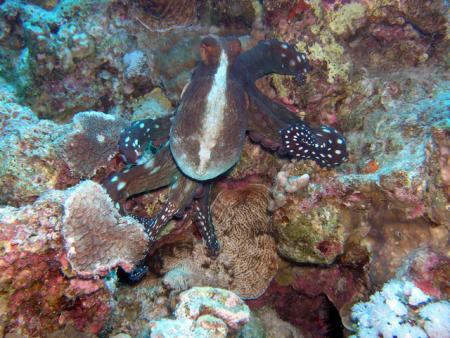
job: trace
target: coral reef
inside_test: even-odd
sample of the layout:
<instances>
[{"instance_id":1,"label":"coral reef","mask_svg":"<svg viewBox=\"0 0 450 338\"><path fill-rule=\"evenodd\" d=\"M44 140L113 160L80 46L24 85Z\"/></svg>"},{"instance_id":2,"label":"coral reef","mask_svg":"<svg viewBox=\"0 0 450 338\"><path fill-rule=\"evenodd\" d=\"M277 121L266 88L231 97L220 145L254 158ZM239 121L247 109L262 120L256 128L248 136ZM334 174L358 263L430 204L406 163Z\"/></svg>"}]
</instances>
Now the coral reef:
<instances>
[{"instance_id":1,"label":"coral reef","mask_svg":"<svg viewBox=\"0 0 450 338\"><path fill-rule=\"evenodd\" d=\"M344 233L345 227L342 222L339 210L331 205L316 205L314 209L305 214L301 214L296 210L297 206L293 203L277 211L274 218L278 235L278 251L284 256L297 262L308 263L330 264L335 260L337 256L343 253Z\"/></svg>"},{"instance_id":2,"label":"coral reef","mask_svg":"<svg viewBox=\"0 0 450 338\"><path fill-rule=\"evenodd\" d=\"M450 211L448 33L448 2L443 0L264 0L225 1L7 0L0 1L0 287L0 337L143 337L178 336L295 337L388 336L449 337L449 257L448 252ZM229 61L256 48L259 41L277 39L304 52L312 67L302 86L292 77L278 74L265 76L254 82L265 101L260 105L251 95L239 104L239 113L252 109L249 137L242 142L239 161L210 187L207 183L200 190L182 181L179 189L192 189L195 203L162 229L146 260L150 273L138 284L128 285L122 273L141 263L149 239L136 220L121 215L98 182L115 181L113 172L130 170L138 161L160 172L153 182L172 185L179 173L175 163L159 166L173 155L156 153L166 142L173 116L186 101L186 86L196 65L212 60L208 43L200 56L197 49L204 37L209 35L222 42L235 35L241 44L230 43ZM274 152L279 129L290 144L295 145L295 128L278 128L288 115L311 126L328 125L344 134L349 154L344 165L326 170L316 158L294 161L285 153ZM157 214L174 195L165 188L143 194L150 176L124 175L125 186L136 193L119 206L122 212L148 217ZM208 241L208 231L199 215L210 217L215 226L220 250L214 259L202 243L199 233ZM202 111L202 93L197 92L189 122ZM231 329L239 308L247 324ZM234 313L223 311L226 298L237 304ZM275 103L281 115L264 114ZM123 129L132 131L133 142L127 142ZM185 310L197 313L192 317L176 316ZM244 65L264 69L259 62L248 62ZM245 298L252 314L235 295ZM305 154L296 149L293 157L305 158ZM180 305L180 293L190 297ZM208 89L207 80L196 84ZM204 206L211 202L210 215Z\"/></svg>"},{"instance_id":3,"label":"coral reef","mask_svg":"<svg viewBox=\"0 0 450 338\"><path fill-rule=\"evenodd\" d=\"M63 275L62 270L70 274L70 269L66 260L61 235L63 206L65 195L60 191L49 191L31 205L18 208L8 207L0 207L1 247L0 257L1 277L1 292L0 329L1 335L15 334L21 336L43 336L68 327L75 327L77 332L97 333L102 329L110 313L110 307L108 303L109 295L102 280L82 280L73 275L69 278Z\"/></svg>"},{"instance_id":4,"label":"coral reef","mask_svg":"<svg viewBox=\"0 0 450 338\"><path fill-rule=\"evenodd\" d=\"M98 112L82 112L76 115L73 122L63 125L47 120L38 119L36 115L28 108L15 102L17 98L0 102L0 112L2 118L0 146L3 150L0 154L0 175L1 179L0 188L2 204L21 205L32 202L40 195L48 189L58 189L65 188L78 182L80 177L92 177L99 169L107 166L110 159L118 152L117 141L121 129L126 125L123 119Z\"/></svg>"},{"instance_id":5,"label":"coral reef","mask_svg":"<svg viewBox=\"0 0 450 338\"><path fill-rule=\"evenodd\" d=\"M278 260L274 241L270 235L271 231L271 221L267 214L268 202L268 190L264 185L251 184L246 187L230 190L222 190L217 196L212 205L213 221L217 228L218 237L223 246L221 255L232 264L229 272L235 278L230 288L243 298L256 298L265 290L278 269Z\"/></svg>"},{"instance_id":6,"label":"coral reef","mask_svg":"<svg viewBox=\"0 0 450 338\"><path fill-rule=\"evenodd\" d=\"M129 287L121 287L120 284L116 284L114 292L110 300L112 308L111 315L102 331L109 336L122 335L128 335L132 337L139 337L143 332L144 328L147 328L150 321L156 321L168 317L172 314L171 306L173 302L169 297L169 291L162 285L160 279L154 278L147 278L140 283Z\"/></svg>"},{"instance_id":7,"label":"coral reef","mask_svg":"<svg viewBox=\"0 0 450 338\"><path fill-rule=\"evenodd\" d=\"M101 113L97 112L83 112L75 115L71 127L71 132L65 135L60 148L60 156L62 156L73 174L80 177L92 177L101 166L106 166L108 162L117 152L117 139L119 138L120 132L126 125L125 120Z\"/></svg>"},{"instance_id":8,"label":"coral reef","mask_svg":"<svg viewBox=\"0 0 450 338\"><path fill-rule=\"evenodd\" d=\"M264 333L266 337L285 337L300 338L306 336L301 332L294 326L280 319L275 311L269 307L266 308L264 307L255 312L255 313L261 321L264 328ZM264 336L261 333L260 336ZM246 337L245 335L242 337Z\"/></svg>"},{"instance_id":9,"label":"coral reef","mask_svg":"<svg viewBox=\"0 0 450 338\"><path fill-rule=\"evenodd\" d=\"M0 146L2 150L0 154L0 200L2 204L19 205L32 202L49 188L55 188L59 177L63 171L64 165L58 158L56 143L64 128L60 128L55 122L44 120L39 120L30 109L17 103L17 98L13 97L0 101L1 131Z\"/></svg>"},{"instance_id":10,"label":"coral reef","mask_svg":"<svg viewBox=\"0 0 450 338\"><path fill-rule=\"evenodd\" d=\"M304 174L300 176L289 176L289 169L284 166L277 174L275 178L273 188L272 186L271 192L272 200L270 201L269 210L272 211L284 206L287 202L287 194L291 193L295 193L304 188L308 185L310 176L308 174Z\"/></svg>"}]
</instances>

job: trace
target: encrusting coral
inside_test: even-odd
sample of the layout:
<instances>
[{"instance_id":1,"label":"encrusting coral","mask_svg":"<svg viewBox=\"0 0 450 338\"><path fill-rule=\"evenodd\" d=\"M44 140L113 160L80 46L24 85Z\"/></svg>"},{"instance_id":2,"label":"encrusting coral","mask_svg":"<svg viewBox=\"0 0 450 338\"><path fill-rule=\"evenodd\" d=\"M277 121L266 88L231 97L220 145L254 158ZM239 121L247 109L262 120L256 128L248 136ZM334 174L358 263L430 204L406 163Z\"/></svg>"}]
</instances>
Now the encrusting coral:
<instances>
[{"instance_id":1,"label":"encrusting coral","mask_svg":"<svg viewBox=\"0 0 450 338\"><path fill-rule=\"evenodd\" d=\"M127 124L124 119L94 111L77 113L73 118L72 127L72 131L64 136L59 152L67 164L74 175L81 177L92 177L100 167L107 165L108 161L117 153L117 141L121 131Z\"/></svg>"},{"instance_id":2,"label":"encrusting coral","mask_svg":"<svg viewBox=\"0 0 450 338\"><path fill-rule=\"evenodd\" d=\"M77 274L84 277L90 277L103 275L116 266L120 266L127 271L131 271L135 263L141 260L145 254L148 240L141 225L133 218L120 215L102 186L92 181L85 181L66 192L67 198L64 203L64 213L62 231L68 260Z\"/></svg>"}]
</instances>

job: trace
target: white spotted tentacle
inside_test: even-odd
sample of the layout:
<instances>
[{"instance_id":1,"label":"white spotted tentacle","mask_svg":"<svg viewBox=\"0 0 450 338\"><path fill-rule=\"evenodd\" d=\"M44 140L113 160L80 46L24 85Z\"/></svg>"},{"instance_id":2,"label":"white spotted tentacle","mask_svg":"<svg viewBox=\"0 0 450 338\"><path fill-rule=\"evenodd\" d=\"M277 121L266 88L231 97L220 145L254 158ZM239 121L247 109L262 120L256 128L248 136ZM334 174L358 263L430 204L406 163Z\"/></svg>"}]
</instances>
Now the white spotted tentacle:
<instances>
[{"instance_id":1,"label":"white spotted tentacle","mask_svg":"<svg viewBox=\"0 0 450 338\"><path fill-rule=\"evenodd\" d=\"M320 167L334 167L346 161L348 156L345 138L333 128L328 126L322 126L319 128L312 128L303 122L288 127L280 131L284 151L290 156L299 159L310 159L315 161Z\"/></svg>"}]
</instances>

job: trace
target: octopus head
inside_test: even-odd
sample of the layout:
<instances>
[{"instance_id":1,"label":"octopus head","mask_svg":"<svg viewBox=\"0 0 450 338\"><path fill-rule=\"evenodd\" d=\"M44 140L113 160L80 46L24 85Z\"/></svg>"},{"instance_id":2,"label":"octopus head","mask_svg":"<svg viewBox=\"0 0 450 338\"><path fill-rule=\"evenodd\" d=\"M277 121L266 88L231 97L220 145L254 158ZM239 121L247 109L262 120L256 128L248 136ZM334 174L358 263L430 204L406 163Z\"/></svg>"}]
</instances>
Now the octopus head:
<instances>
[{"instance_id":1,"label":"octopus head","mask_svg":"<svg viewBox=\"0 0 450 338\"><path fill-rule=\"evenodd\" d=\"M230 61L234 60L236 56L240 54L242 50L241 44L239 39L233 37L221 38L216 38L211 36L207 36L201 41L200 48L200 55L202 62L206 65L217 65L219 62L221 52L223 49L226 53Z\"/></svg>"},{"instance_id":2,"label":"octopus head","mask_svg":"<svg viewBox=\"0 0 450 338\"><path fill-rule=\"evenodd\" d=\"M201 41L200 48L200 55L202 62L206 65L217 65L219 61L221 51L221 47L219 41L213 37L208 36Z\"/></svg>"}]
</instances>

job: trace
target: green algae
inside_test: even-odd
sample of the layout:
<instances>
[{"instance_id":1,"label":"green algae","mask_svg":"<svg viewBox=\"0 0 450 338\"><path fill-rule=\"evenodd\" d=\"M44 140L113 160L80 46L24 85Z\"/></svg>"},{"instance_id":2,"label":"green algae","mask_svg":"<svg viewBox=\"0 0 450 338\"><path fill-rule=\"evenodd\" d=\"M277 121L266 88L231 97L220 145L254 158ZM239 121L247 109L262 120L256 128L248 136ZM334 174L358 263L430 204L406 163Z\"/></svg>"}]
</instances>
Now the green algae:
<instances>
[{"instance_id":1,"label":"green algae","mask_svg":"<svg viewBox=\"0 0 450 338\"><path fill-rule=\"evenodd\" d=\"M365 18L366 13L366 7L359 3L352 3L343 6L334 12L330 11L328 15L329 27L331 31L338 35L343 35L350 31L353 32L359 27L355 26L355 21Z\"/></svg>"},{"instance_id":2,"label":"green algae","mask_svg":"<svg viewBox=\"0 0 450 338\"><path fill-rule=\"evenodd\" d=\"M322 30L320 33L320 43L315 43L309 47L309 54L311 59L326 62L328 70L328 82L333 83L339 79L346 81L348 81L351 65L345 56L345 50L336 40L332 34L327 30Z\"/></svg>"},{"instance_id":3,"label":"green algae","mask_svg":"<svg viewBox=\"0 0 450 338\"><path fill-rule=\"evenodd\" d=\"M284 256L297 262L304 263L308 263L329 264L333 262L337 255L341 253L344 234L344 227L340 220L339 210L333 206L323 206L312 209L308 212L289 212L289 215L295 215L289 221L276 225L279 236L278 250Z\"/></svg>"}]
</instances>

